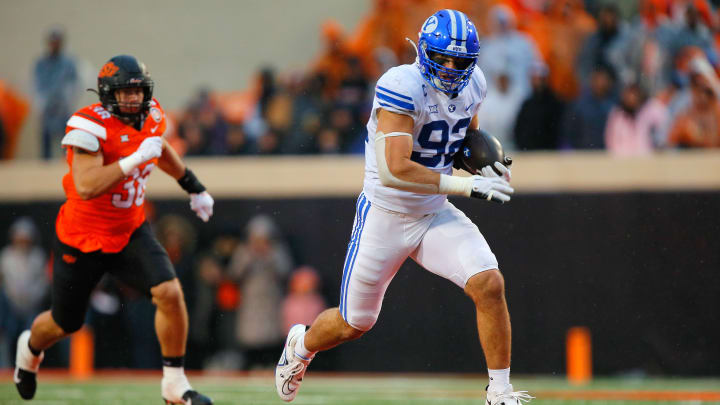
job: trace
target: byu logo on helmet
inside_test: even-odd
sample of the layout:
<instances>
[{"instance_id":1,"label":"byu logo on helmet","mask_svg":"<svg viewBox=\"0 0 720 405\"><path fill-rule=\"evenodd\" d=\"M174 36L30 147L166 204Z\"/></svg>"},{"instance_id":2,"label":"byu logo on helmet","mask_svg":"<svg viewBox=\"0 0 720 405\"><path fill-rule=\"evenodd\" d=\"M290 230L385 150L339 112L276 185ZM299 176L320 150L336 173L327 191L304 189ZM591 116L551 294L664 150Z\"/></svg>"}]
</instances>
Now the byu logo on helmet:
<instances>
[{"instance_id":1,"label":"byu logo on helmet","mask_svg":"<svg viewBox=\"0 0 720 405\"><path fill-rule=\"evenodd\" d=\"M479 48L479 41L477 31L474 25L464 13L449 9L445 9L437 12L426 20L419 34L418 49L418 64L423 76L435 89L450 94L459 92L468 85L476 64ZM452 65L448 65L448 60L453 61Z\"/></svg>"},{"instance_id":2,"label":"byu logo on helmet","mask_svg":"<svg viewBox=\"0 0 720 405\"><path fill-rule=\"evenodd\" d=\"M424 24L422 29L423 33L429 33L434 32L437 27L438 23L438 18L434 15L430 17L429 17Z\"/></svg>"}]
</instances>

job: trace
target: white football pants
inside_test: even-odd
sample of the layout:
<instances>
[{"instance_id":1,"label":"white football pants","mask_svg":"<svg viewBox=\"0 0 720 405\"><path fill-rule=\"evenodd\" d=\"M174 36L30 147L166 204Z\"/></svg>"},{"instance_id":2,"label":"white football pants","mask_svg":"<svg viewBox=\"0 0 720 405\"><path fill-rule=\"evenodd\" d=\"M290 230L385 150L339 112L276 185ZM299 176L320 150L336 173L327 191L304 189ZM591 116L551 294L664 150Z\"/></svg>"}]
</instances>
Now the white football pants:
<instances>
[{"instance_id":1,"label":"white football pants","mask_svg":"<svg viewBox=\"0 0 720 405\"><path fill-rule=\"evenodd\" d=\"M339 310L346 322L358 330L366 331L372 328L378 317L386 289L406 258L410 257L427 270L451 281L463 289L471 276L480 272L498 268L497 260L478 228L459 210L447 201L438 212L420 216L393 212L373 205L362 192L357 203L357 211L343 270Z\"/></svg>"}]
</instances>

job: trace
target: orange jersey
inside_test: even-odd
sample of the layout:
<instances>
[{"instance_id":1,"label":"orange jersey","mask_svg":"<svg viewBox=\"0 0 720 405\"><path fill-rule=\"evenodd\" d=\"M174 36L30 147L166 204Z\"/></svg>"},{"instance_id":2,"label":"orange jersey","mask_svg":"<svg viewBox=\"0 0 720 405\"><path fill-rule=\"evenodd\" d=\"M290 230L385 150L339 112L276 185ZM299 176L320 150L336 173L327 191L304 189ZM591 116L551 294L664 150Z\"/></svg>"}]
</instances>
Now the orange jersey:
<instances>
[{"instance_id":1,"label":"orange jersey","mask_svg":"<svg viewBox=\"0 0 720 405\"><path fill-rule=\"evenodd\" d=\"M127 244L131 235L145 220L144 206L145 184L151 171L157 166L157 158L143 163L104 194L88 200L83 200L76 191L72 173L73 150L69 147L67 151L68 172L63 178L63 186L67 200L60 209L56 222L56 230L59 240L84 252L99 251L108 253L120 252ZM154 98L151 103L151 107L140 131L126 124L121 120L107 111L98 103L83 108L72 115L67 124L66 133L78 129L89 133L98 138L105 165L111 164L135 152L145 138L162 135L166 128L165 113Z\"/></svg>"}]
</instances>

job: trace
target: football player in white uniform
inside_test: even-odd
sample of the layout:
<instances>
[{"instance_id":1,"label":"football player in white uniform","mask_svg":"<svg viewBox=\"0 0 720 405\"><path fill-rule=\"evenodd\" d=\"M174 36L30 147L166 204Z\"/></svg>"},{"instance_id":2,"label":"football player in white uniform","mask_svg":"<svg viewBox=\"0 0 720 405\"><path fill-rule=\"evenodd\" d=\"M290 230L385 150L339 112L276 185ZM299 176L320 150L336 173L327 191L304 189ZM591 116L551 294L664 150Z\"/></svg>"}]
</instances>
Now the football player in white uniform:
<instances>
[{"instance_id":1,"label":"football player in white uniform","mask_svg":"<svg viewBox=\"0 0 720 405\"><path fill-rule=\"evenodd\" d=\"M343 270L339 307L329 309L320 314L309 329L304 325L295 325L289 332L276 372L276 386L279 396L287 402L294 399L308 365L316 353L360 337L374 325L378 317L386 289L402 263L410 257L426 269L451 281L463 289L476 305L478 333L489 369L490 381L487 394L488 405L516 405L531 398L525 391L515 392L509 380L511 343L511 329L504 291L504 281L493 253L476 226L446 199L448 194L505 202L511 200L510 170L497 161L495 166L500 176L488 166L482 170L483 176L452 177L453 154L459 149L468 127L478 128L477 113L486 95L486 80L476 64L479 42L475 27L463 12L447 9L436 12L425 21L420 31L417 63L390 68L378 81L371 115L368 123L364 188L357 202L357 211Z\"/></svg>"}]
</instances>

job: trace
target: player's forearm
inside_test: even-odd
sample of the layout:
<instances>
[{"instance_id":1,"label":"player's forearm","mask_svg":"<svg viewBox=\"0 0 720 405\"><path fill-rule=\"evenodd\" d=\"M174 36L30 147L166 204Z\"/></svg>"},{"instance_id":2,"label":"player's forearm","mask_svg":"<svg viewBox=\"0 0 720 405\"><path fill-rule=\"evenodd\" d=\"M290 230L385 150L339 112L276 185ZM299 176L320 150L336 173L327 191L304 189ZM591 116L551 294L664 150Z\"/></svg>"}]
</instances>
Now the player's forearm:
<instances>
[{"instance_id":1,"label":"player's forearm","mask_svg":"<svg viewBox=\"0 0 720 405\"><path fill-rule=\"evenodd\" d=\"M402 158L388 163L388 169L391 176L401 182L384 181L383 185L408 191L430 194L434 194L438 192L438 186L440 179L440 174L433 171L415 162L408 158Z\"/></svg>"},{"instance_id":2,"label":"player's forearm","mask_svg":"<svg viewBox=\"0 0 720 405\"><path fill-rule=\"evenodd\" d=\"M410 159L412 151L412 138L409 133L396 131L388 134L378 131L375 140L375 153L379 180L383 186L389 187L411 192L426 194L438 194L439 175Z\"/></svg>"},{"instance_id":3,"label":"player's forearm","mask_svg":"<svg viewBox=\"0 0 720 405\"><path fill-rule=\"evenodd\" d=\"M108 191L119 181L126 177L117 161L108 165L88 168L81 171L74 171L74 181L76 190L82 199L86 200L94 198Z\"/></svg>"},{"instance_id":4,"label":"player's forearm","mask_svg":"<svg viewBox=\"0 0 720 405\"><path fill-rule=\"evenodd\" d=\"M158 161L158 167L166 173L178 181L185 173L186 167L177 153L167 141L164 141L163 152Z\"/></svg>"},{"instance_id":5,"label":"player's forearm","mask_svg":"<svg viewBox=\"0 0 720 405\"><path fill-rule=\"evenodd\" d=\"M407 158L397 161L389 171L395 180L389 182L381 181L383 185L407 191L426 194L446 194L470 196L472 189L472 178L468 177L460 177L442 174L434 172L421 165Z\"/></svg>"}]
</instances>

